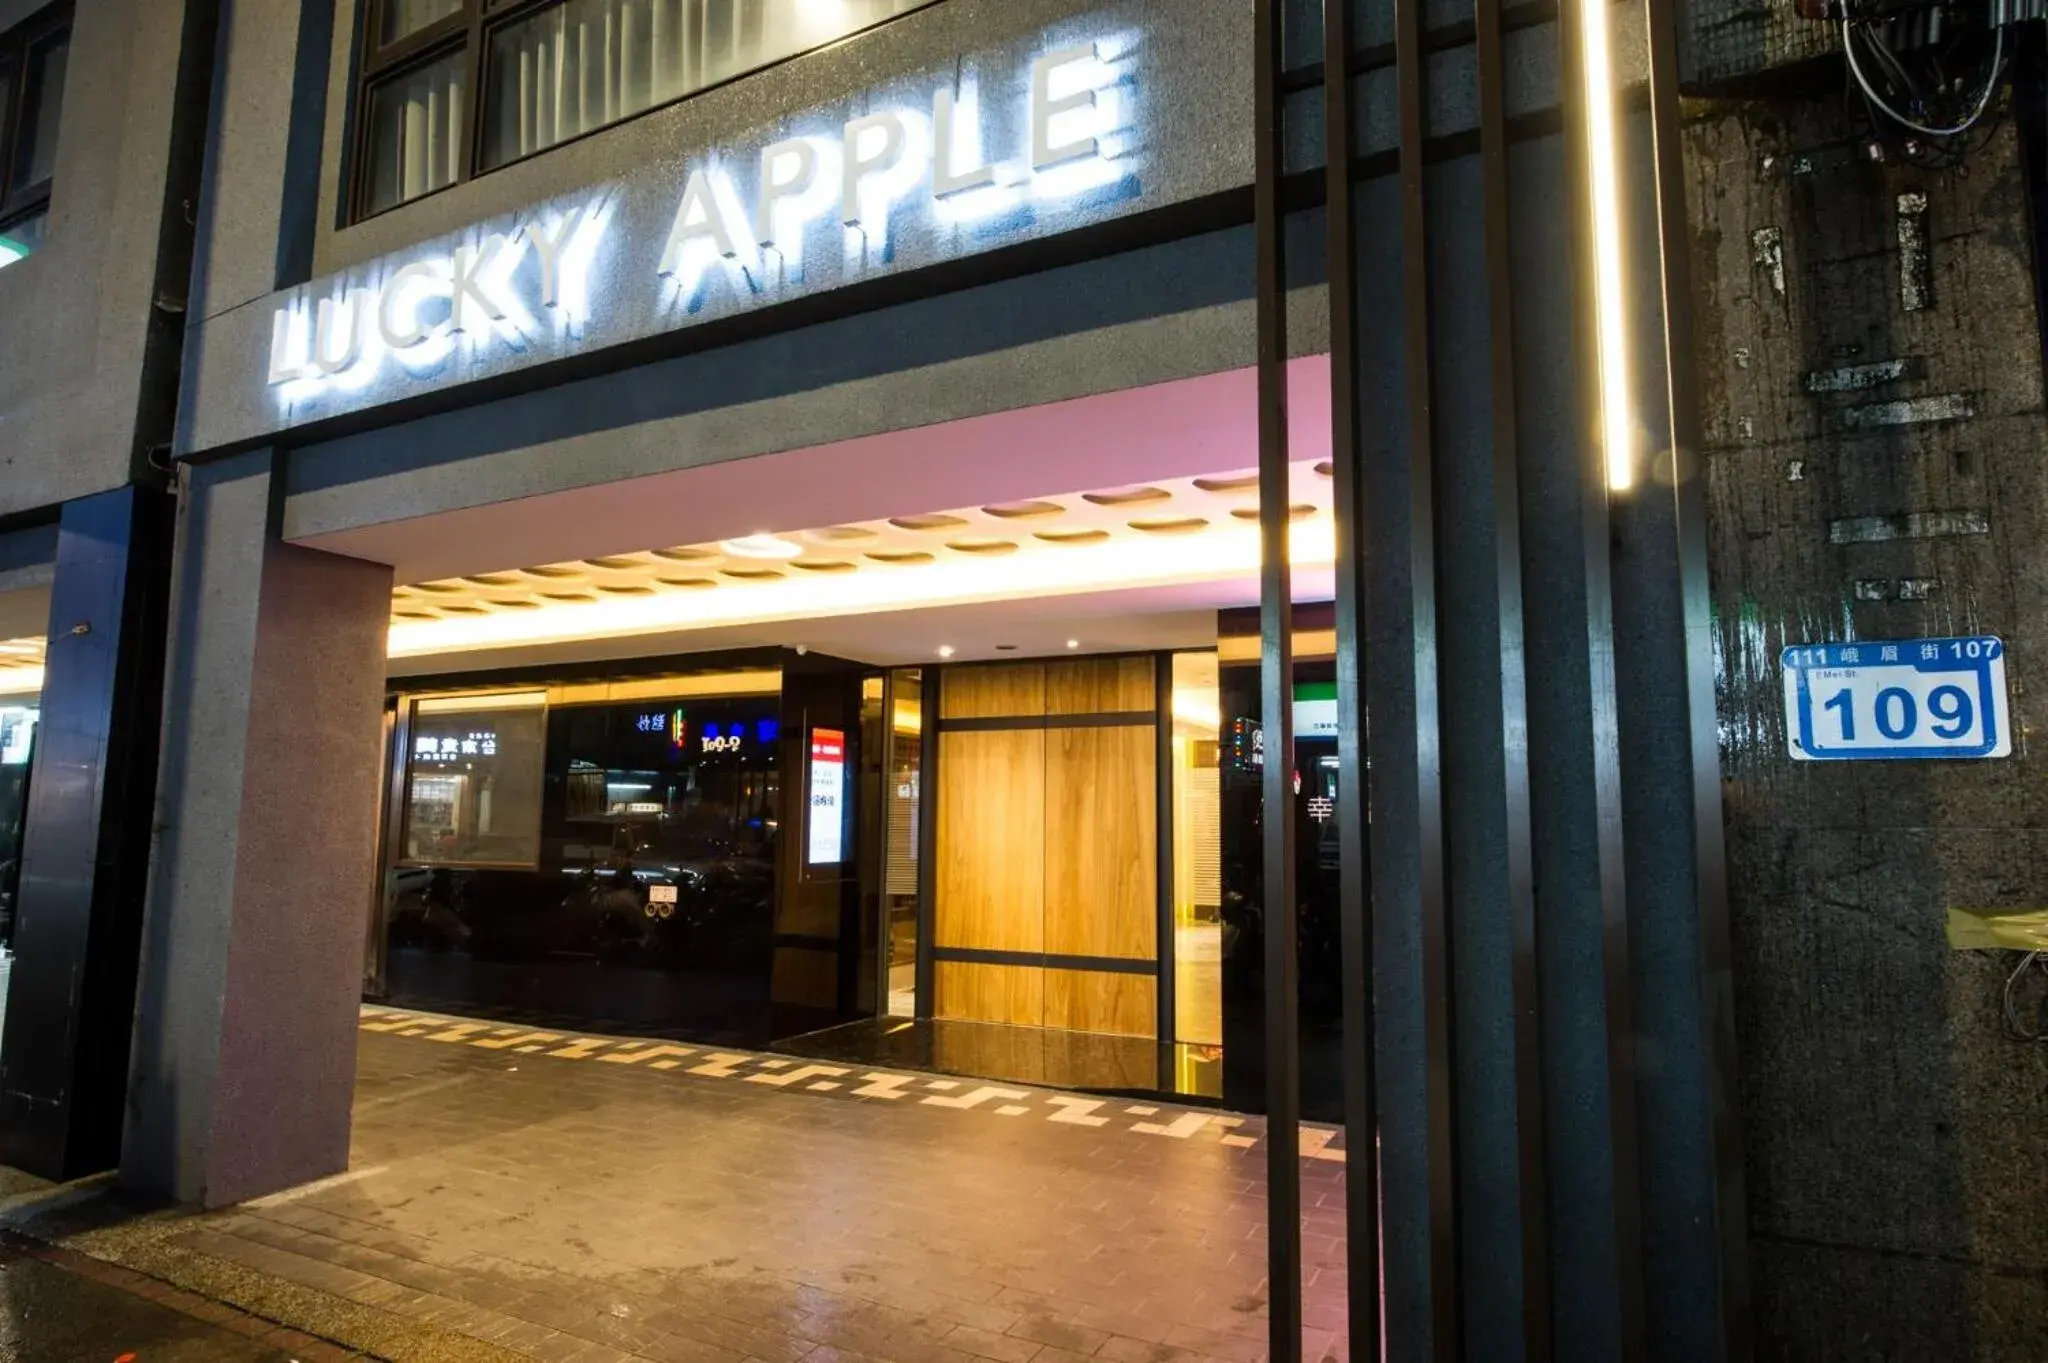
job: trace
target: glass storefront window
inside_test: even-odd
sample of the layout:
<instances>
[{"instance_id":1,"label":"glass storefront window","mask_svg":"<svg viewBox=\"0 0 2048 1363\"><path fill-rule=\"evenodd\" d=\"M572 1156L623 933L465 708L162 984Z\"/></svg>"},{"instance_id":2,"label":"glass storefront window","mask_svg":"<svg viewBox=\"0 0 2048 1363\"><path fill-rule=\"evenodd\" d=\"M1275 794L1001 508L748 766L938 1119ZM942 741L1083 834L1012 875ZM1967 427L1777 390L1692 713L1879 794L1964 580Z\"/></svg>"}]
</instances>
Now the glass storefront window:
<instances>
[{"instance_id":1,"label":"glass storefront window","mask_svg":"<svg viewBox=\"0 0 2048 1363\"><path fill-rule=\"evenodd\" d=\"M886 926L886 1011L890 1016L914 1016L915 1002L919 888L920 805L924 743L922 673L914 668L893 672L890 683L891 709L886 778L886 851L883 870L884 919Z\"/></svg>"},{"instance_id":2,"label":"glass storefront window","mask_svg":"<svg viewBox=\"0 0 2048 1363\"><path fill-rule=\"evenodd\" d=\"M1222 996L1222 916L1220 748L1221 708L1217 658L1213 652L1176 653L1172 660L1172 718L1174 946L1176 1041L1219 1047L1223 1041Z\"/></svg>"},{"instance_id":3,"label":"glass storefront window","mask_svg":"<svg viewBox=\"0 0 2048 1363\"><path fill-rule=\"evenodd\" d=\"M780 735L775 700L578 706L566 711L567 755L562 858L565 869L614 865L651 876L682 877L692 882L743 861L767 873L766 849L777 826L775 748Z\"/></svg>"},{"instance_id":4,"label":"glass storefront window","mask_svg":"<svg viewBox=\"0 0 2048 1363\"><path fill-rule=\"evenodd\" d=\"M781 766L787 738L778 673L757 671L548 685L547 689L428 697L411 702L400 856L387 872L381 990L389 997L422 1007L477 1007L584 1018L595 1024L763 1041L769 1033L767 980L775 944L777 865L782 843Z\"/></svg>"},{"instance_id":5,"label":"glass storefront window","mask_svg":"<svg viewBox=\"0 0 2048 1363\"><path fill-rule=\"evenodd\" d=\"M40 713L38 699L34 697L0 697L0 952L11 949L22 837L25 824L31 768Z\"/></svg>"},{"instance_id":6,"label":"glass storefront window","mask_svg":"<svg viewBox=\"0 0 2048 1363\"><path fill-rule=\"evenodd\" d=\"M546 692L533 691L430 698L417 701L410 731L403 852L405 861L428 866L534 866L539 858Z\"/></svg>"}]
</instances>

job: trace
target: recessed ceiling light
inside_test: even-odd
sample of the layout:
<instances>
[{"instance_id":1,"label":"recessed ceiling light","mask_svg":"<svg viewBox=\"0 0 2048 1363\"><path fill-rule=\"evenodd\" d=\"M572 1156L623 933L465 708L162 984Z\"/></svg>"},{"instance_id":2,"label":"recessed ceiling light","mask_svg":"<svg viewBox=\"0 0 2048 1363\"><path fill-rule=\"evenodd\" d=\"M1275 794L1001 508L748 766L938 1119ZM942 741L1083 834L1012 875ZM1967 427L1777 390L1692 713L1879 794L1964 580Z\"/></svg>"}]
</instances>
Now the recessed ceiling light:
<instances>
[{"instance_id":1,"label":"recessed ceiling light","mask_svg":"<svg viewBox=\"0 0 2048 1363\"><path fill-rule=\"evenodd\" d=\"M739 538L723 541L719 547L727 554L734 557L759 560L785 560L794 558L805 552L799 543L770 534L758 533Z\"/></svg>"},{"instance_id":2,"label":"recessed ceiling light","mask_svg":"<svg viewBox=\"0 0 2048 1363\"><path fill-rule=\"evenodd\" d=\"M940 645L937 650L937 655L943 659L953 657L956 651L954 647L950 645Z\"/></svg>"},{"instance_id":3,"label":"recessed ceiling light","mask_svg":"<svg viewBox=\"0 0 2048 1363\"><path fill-rule=\"evenodd\" d=\"M998 651L1017 651L1019 646L1014 644L999 644L995 646Z\"/></svg>"},{"instance_id":4,"label":"recessed ceiling light","mask_svg":"<svg viewBox=\"0 0 2048 1363\"><path fill-rule=\"evenodd\" d=\"M1081 642L1077 639L1070 639L1065 642L1068 650L1078 650Z\"/></svg>"}]
</instances>

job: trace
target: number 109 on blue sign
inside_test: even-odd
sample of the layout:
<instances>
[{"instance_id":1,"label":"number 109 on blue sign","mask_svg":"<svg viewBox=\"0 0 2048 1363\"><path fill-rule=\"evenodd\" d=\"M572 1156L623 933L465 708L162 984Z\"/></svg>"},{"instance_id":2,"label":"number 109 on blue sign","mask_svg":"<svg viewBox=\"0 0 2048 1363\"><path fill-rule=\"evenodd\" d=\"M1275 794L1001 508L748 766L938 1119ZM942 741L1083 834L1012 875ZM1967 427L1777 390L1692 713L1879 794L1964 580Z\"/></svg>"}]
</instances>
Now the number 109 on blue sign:
<instances>
[{"instance_id":1,"label":"number 109 on blue sign","mask_svg":"<svg viewBox=\"0 0 2048 1363\"><path fill-rule=\"evenodd\" d=\"M2012 748L2003 643L1994 636L1803 645L1784 648L1781 659L1790 751L1795 760L1975 759L2008 756Z\"/></svg>"}]
</instances>

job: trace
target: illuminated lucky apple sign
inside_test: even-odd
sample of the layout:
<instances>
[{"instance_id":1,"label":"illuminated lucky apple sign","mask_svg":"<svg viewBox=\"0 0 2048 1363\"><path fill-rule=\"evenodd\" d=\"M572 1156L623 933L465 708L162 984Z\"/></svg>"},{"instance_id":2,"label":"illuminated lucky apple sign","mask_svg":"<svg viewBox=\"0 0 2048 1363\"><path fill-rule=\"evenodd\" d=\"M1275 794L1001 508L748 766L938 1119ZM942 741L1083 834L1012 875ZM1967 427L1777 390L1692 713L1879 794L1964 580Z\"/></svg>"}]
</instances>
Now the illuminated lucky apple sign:
<instances>
[{"instance_id":1,"label":"illuminated lucky apple sign","mask_svg":"<svg viewBox=\"0 0 2048 1363\"><path fill-rule=\"evenodd\" d=\"M926 99L861 114L811 134L781 138L741 158L713 152L690 163L664 240L642 227L615 252L627 272L640 259L663 316L688 316L714 300L740 307L803 285L808 265L830 264L843 280L892 261L891 221L926 229L975 228L1000 237L1005 224L1120 183L1132 174L1126 139L1129 44L1100 41L1048 50L1029 62L1014 146L988 145L976 85L942 78ZM288 405L331 392L361 391L380 381L394 364L413 377L429 377L458 351L518 350L584 340L595 317L591 276L618 209L620 195L603 188L582 199L531 212L504 231L472 232L466 244L373 265L369 283L339 281L319 296L275 309L267 380ZM629 273L609 282L603 306L619 306Z\"/></svg>"}]
</instances>

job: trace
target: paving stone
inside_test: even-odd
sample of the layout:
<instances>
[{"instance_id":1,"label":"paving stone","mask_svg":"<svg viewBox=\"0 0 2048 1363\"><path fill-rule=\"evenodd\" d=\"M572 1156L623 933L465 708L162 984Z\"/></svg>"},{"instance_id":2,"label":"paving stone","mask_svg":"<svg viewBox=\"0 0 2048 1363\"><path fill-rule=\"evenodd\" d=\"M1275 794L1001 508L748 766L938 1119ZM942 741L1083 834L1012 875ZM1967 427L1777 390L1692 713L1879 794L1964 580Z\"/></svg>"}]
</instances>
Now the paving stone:
<instances>
[{"instance_id":1,"label":"paving stone","mask_svg":"<svg viewBox=\"0 0 2048 1363\"><path fill-rule=\"evenodd\" d=\"M1114 1335L1096 1353L1095 1357L1102 1363L1214 1363L1208 1357L1191 1350L1152 1341Z\"/></svg>"},{"instance_id":2,"label":"paving stone","mask_svg":"<svg viewBox=\"0 0 2048 1363\"><path fill-rule=\"evenodd\" d=\"M181 1240L212 1255L553 1363L680 1360L684 1363L1064 1363L1072 1356L1126 1363L1247 1363L1264 1356L1264 1151L1222 1145L1213 1129L1181 1141L1135 1131L1123 1104L1104 1104L1102 1128L1050 1121L1064 1109L1032 1090L1023 1116L999 1117L993 1104L957 1110L745 1082L760 1057L735 1062L731 1078L533 1055L508 1068L502 1054L380 1032L361 1036L351 1177L277 1204L196 1218ZM1342 1164L1310 1159L1303 1164L1304 1230L1314 1251L1309 1306L1318 1325L1342 1325ZM1162 1104L1146 1121L1169 1126L1183 1111ZM1250 1118L1232 1133L1263 1137L1262 1123Z\"/></svg>"},{"instance_id":3,"label":"paving stone","mask_svg":"<svg viewBox=\"0 0 2048 1363\"><path fill-rule=\"evenodd\" d=\"M946 1345L985 1359L996 1360L1000 1363L1027 1363L1042 1350L1042 1342L1014 1335L999 1334L962 1325L955 1328L941 1341Z\"/></svg>"},{"instance_id":4,"label":"paving stone","mask_svg":"<svg viewBox=\"0 0 2048 1363\"><path fill-rule=\"evenodd\" d=\"M1059 1319L1039 1316L1028 1316L1009 1332L1014 1336L1085 1355L1095 1353L1110 1337L1107 1332Z\"/></svg>"}]
</instances>

